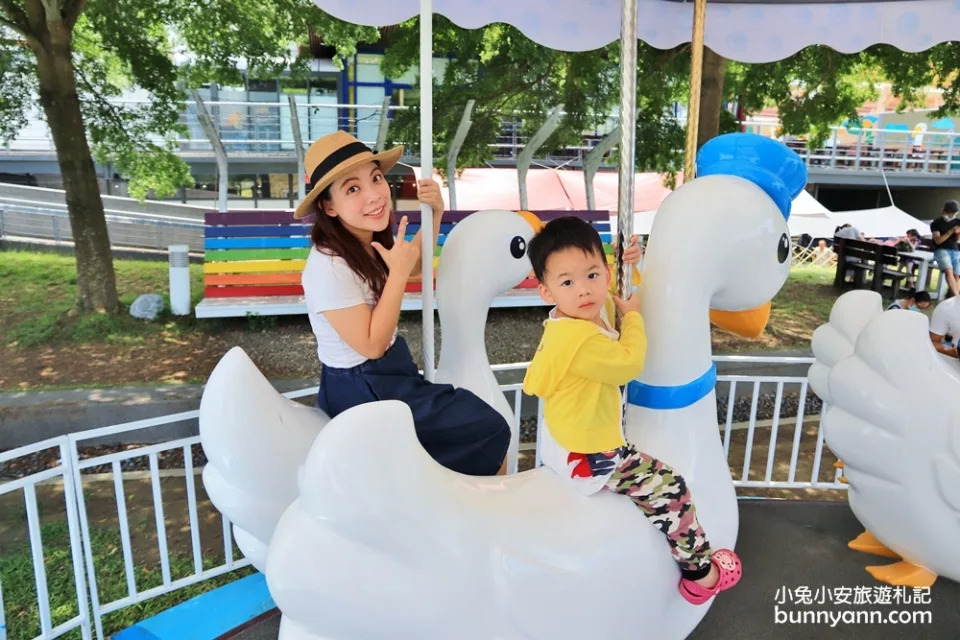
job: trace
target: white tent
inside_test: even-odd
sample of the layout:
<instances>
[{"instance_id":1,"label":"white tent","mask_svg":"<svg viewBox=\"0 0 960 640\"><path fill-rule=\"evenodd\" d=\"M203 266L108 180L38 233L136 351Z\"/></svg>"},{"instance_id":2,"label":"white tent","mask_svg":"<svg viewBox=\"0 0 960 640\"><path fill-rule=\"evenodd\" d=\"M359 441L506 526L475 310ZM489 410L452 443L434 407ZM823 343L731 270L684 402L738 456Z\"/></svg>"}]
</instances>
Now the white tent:
<instances>
[{"instance_id":1,"label":"white tent","mask_svg":"<svg viewBox=\"0 0 960 640\"><path fill-rule=\"evenodd\" d=\"M791 207L790 218L799 217L829 217L830 211L810 194L807 190L802 190L793 201Z\"/></svg>"},{"instance_id":2,"label":"white tent","mask_svg":"<svg viewBox=\"0 0 960 640\"><path fill-rule=\"evenodd\" d=\"M793 201L788 226L791 236L796 237L807 234L814 238L829 238L833 236L835 228L838 224L831 217L832 213L804 189Z\"/></svg>"},{"instance_id":3,"label":"white tent","mask_svg":"<svg viewBox=\"0 0 960 640\"><path fill-rule=\"evenodd\" d=\"M833 212L829 215L834 221L836 226L845 223L850 224L869 238L883 238L904 236L908 229L917 229L922 236L927 236L931 234L929 223L918 219L895 206L889 206L873 209Z\"/></svg>"}]
</instances>

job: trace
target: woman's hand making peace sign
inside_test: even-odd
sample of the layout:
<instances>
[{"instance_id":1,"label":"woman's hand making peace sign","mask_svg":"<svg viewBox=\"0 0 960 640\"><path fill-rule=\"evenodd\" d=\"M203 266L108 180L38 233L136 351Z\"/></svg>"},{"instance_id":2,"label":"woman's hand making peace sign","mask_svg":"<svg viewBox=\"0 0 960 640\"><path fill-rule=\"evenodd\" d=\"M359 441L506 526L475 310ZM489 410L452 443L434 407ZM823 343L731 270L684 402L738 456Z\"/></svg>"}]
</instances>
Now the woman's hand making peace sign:
<instances>
[{"instance_id":1,"label":"woman's hand making peace sign","mask_svg":"<svg viewBox=\"0 0 960 640\"><path fill-rule=\"evenodd\" d=\"M403 216L398 226L398 230L395 242L392 248L387 250L379 243L374 241L372 245L382 258L386 264L390 273L399 272L408 277L419 262L421 254L421 238L419 229L410 242L406 240L406 232L408 221L407 216Z\"/></svg>"}]
</instances>

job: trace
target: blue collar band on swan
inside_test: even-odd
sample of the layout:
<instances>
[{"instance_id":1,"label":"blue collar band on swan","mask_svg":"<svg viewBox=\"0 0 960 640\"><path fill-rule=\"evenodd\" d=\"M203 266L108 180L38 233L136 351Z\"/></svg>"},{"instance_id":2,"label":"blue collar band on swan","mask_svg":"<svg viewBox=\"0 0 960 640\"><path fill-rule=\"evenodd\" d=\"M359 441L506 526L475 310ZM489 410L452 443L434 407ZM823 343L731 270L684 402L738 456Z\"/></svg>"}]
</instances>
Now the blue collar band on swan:
<instances>
[{"instance_id":1,"label":"blue collar band on swan","mask_svg":"<svg viewBox=\"0 0 960 640\"><path fill-rule=\"evenodd\" d=\"M755 134L733 133L715 137L703 145L697 156L697 177L716 175L736 176L747 180L762 188L776 204L785 220L789 219L792 201L805 186L807 177L806 167L798 155L781 142ZM679 409L692 405L715 389L717 375L716 364L711 364L710 368L697 379L682 385L659 386L647 384L636 380L629 383L627 389L627 401L632 405L654 409Z\"/></svg>"}]
</instances>

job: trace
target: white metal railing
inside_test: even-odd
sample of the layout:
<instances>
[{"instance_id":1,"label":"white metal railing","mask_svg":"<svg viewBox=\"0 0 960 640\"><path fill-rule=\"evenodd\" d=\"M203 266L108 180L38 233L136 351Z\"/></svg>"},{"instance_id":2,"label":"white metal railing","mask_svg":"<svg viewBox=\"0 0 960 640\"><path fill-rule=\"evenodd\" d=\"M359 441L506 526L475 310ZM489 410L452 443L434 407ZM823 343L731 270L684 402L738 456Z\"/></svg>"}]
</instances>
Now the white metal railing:
<instances>
[{"instance_id":1,"label":"white metal railing","mask_svg":"<svg viewBox=\"0 0 960 640\"><path fill-rule=\"evenodd\" d=\"M24 497L28 538L32 563L40 634L38 638L55 638L79 628L83 640L91 639L90 619L87 597L87 585L83 567L82 552L83 546L79 524L77 503L75 499L77 478L74 474L69 438L62 436L0 453L0 468L19 458L31 456L47 450L56 449L59 455L58 463L52 467L26 476L0 483L0 497L20 492ZM57 482L62 485L64 498L77 614L65 620L57 621L53 616L49 592L45 549L41 532L37 487ZM2 575L0 575L0 638L8 638L9 627L19 621L5 619ZM56 570L70 570L64 566Z\"/></svg>"},{"instance_id":2,"label":"white metal railing","mask_svg":"<svg viewBox=\"0 0 960 640\"><path fill-rule=\"evenodd\" d=\"M85 447L123 433L125 441L137 441L129 434L144 433L143 440L157 439L156 429L175 426L192 430L200 413L196 410L89 430L0 453L0 464L28 457L44 449L59 448L61 462L53 467L0 483L0 496L17 491L24 492L29 543L33 561L41 639L50 640L79 627L84 640L88 640L93 630L99 640L105 638L103 620L105 615L249 565L247 559L235 556L229 519L217 513L204 514L221 519L217 530L222 540L223 562L211 557L201 536L196 475L202 470L193 466L193 449L200 446L200 436L176 437L115 452L84 457ZM827 480L821 480L824 440L818 419L806 416L807 381L805 377L772 375L722 375L718 377L717 397L727 399L726 419L718 422L725 454L732 469L736 488L847 490L838 480L839 470ZM66 499L70 549L79 614L56 625L51 617L44 565L44 545L38 524L37 484L59 483ZM157 531L156 551L160 566L160 584L145 588L138 584L128 501L129 483L148 481L153 507L149 517ZM97 487L100 518L105 499L115 511L123 568L122 585L109 585L125 594L110 599L97 564L91 518L91 487ZM163 479L172 473L183 477L187 516L184 530L189 531L189 548L170 549L167 534L171 510L165 510ZM524 417L533 418L533 398L524 396L520 382L500 385L514 408L513 427L519 430ZM756 365L808 365L813 358L716 356L717 363ZM794 430L784 438L779 415L787 392L797 387L797 414L789 418ZM775 389L772 419L757 420L762 388L772 385ZM735 422L737 391L748 387L750 407L748 420ZM171 574L172 554L189 554L192 571L180 578ZM183 454L183 468L173 472L160 469L160 455L178 451ZM758 429L766 429L768 421L770 432L766 454L758 453L756 458L766 465L753 463ZM136 458L147 458L148 472L123 472L122 464ZM508 374L523 372L529 363L493 365L494 372ZM775 464L782 439L784 460L789 449L789 468L779 475ZM732 443L743 434L744 460L731 460ZM799 477L800 457L814 456L809 476ZM282 394L293 399L315 395L316 386ZM0 638L5 638L2 601L4 575L0 575ZM520 451L535 453L535 466L540 464L536 442L526 442ZM542 401L536 401L537 433L542 427ZM804 433L804 428L816 428L816 438ZM110 472L93 475L96 467L108 468ZM113 496L104 498L104 487L112 487Z\"/></svg>"},{"instance_id":3,"label":"white metal railing","mask_svg":"<svg viewBox=\"0 0 960 640\"><path fill-rule=\"evenodd\" d=\"M119 211L112 213L108 209L105 217L111 246L118 247L145 248L166 251L171 244L186 244L191 252L203 253L204 247L204 222L194 219L154 214ZM53 241L55 246L73 243L73 235L68 213L63 205L59 208L53 204L36 206L6 202L0 199L0 237L36 238Z\"/></svg>"},{"instance_id":4,"label":"white metal railing","mask_svg":"<svg viewBox=\"0 0 960 640\"><path fill-rule=\"evenodd\" d=\"M803 140L783 139L777 119L752 117L741 123L746 130L783 140L800 154L810 167L834 170L880 170L942 174L956 173L954 166L958 133L946 131L913 131L893 127L879 128L831 127L831 136L823 147L809 150ZM288 102L205 101L205 104L229 156L281 156L293 160L295 153L292 110ZM295 108L304 144L337 130L347 130L369 145L375 144L383 111L383 104L298 103ZM585 132L582 144L542 154L538 162L544 166L581 165L584 157L619 120L612 114L593 133ZM181 155L212 154L212 146L202 130L194 101L187 101L179 121L186 129L187 135L171 134L169 140L177 144ZM505 123L496 140L489 145L500 160L514 160L528 141L522 133L522 114L514 114ZM10 151L53 151L54 146L48 127L37 121L5 147ZM145 101L119 100L111 102L122 108L135 109L148 105ZM409 107L388 106L387 117ZM167 141L157 136L156 143Z\"/></svg>"},{"instance_id":5,"label":"white metal railing","mask_svg":"<svg viewBox=\"0 0 960 640\"><path fill-rule=\"evenodd\" d=\"M196 487L192 448L200 444L199 436L188 437L80 460L80 443L110 436L138 431L198 418L198 410L126 423L68 435L75 479L76 492L89 586L90 599L97 637L102 640L104 636L102 616L118 610L249 565L248 559L234 558L233 543L229 520L221 514L224 558L223 563L204 571L203 564L203 550L200 537ZM83 470L110 464L116 503L127 595L109 602L103 602L97 578L92 538L81 477ZM161 567L162 583L157 586L140 590L136 582L123 476L121 462L144 456L149 459L149 476L154 507L154 518L157 534L157 549ZM161 452L182 450L184 458L183 474L185 482L193 571L190 575L177 579L171 576L170 559L158 456Z\"/></svg>"}]
</instances>

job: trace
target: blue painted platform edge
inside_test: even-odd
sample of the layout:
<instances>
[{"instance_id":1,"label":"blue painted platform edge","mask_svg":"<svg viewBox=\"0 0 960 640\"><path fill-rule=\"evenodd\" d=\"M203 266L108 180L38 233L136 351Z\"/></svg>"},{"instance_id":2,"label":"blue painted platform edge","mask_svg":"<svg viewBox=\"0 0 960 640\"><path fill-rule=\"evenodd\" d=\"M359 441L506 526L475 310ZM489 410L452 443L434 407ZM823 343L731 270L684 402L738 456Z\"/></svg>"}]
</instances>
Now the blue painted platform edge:
<instances>
[{"instance_id":1,"label":"blue painted platform edge","mask_svg":"<svg viewBox=\"0 0 960 640\"><path fill-rule=\"evenodd\" d=\"M275 605L269 594L264 574L258 572L188 600L112 635L113 640L212 640L266 612L274 609Z\"/></svg>"}]
</instances>

